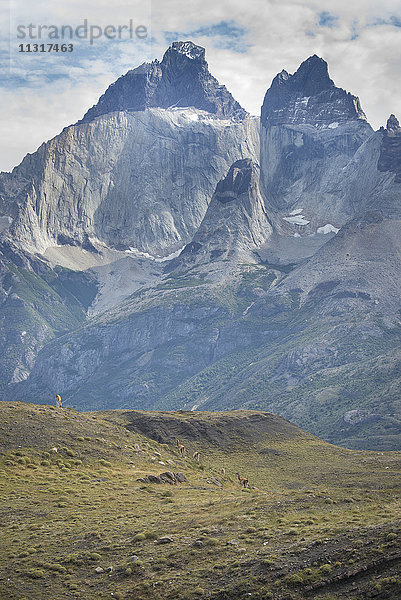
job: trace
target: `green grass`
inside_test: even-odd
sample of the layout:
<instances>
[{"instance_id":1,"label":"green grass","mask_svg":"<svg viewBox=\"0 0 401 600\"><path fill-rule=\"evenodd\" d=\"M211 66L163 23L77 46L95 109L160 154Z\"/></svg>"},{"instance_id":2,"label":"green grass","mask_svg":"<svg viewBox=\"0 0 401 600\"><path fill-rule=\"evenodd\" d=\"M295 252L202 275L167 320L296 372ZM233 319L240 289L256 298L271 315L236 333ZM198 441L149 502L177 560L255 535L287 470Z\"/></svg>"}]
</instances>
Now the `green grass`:
<instances>
[{"instance_id":1,"label":"green grass","mask_svg":"<svg viewBox=\"0 0 401 600\"><path fill-rule=\"evenodd\" d=\"M1 515L0 596L2 600L91 600L114 597L123 600L222 598L300 599L313 592L313 598L364 599L373 587L395 600L399 589L401 490L401 455L397 453L349 451L323 442L278 417L253 411L235 411L231 413L143 413L136 411L108 411L101 413L78 413L73 410L18 403L0 403L0 487ZM136 480L142 476L167 470L184 472L189 482L173 486L144 484ZM186 445L190 457L195 449L201 453L201 464L178 457L175 436ZM248 477L251 489L242 491L235 472ZM157 543L161 536L170 536L173 541L164 545ZM212 484L213 477L221 480L223 487Z\"/></svg>"}]
</instances>

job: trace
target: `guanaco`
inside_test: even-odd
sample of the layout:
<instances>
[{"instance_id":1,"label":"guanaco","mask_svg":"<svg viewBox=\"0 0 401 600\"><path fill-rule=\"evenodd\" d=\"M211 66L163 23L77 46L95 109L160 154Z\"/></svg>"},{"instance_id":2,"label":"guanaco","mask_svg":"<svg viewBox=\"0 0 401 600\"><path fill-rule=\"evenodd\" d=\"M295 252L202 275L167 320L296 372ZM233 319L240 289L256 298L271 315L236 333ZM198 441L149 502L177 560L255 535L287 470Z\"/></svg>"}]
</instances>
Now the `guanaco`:
<instances>
[{"instance_id":1,"label":"guanaco","mask_svg":"<svg viewBox=\"0 0 401 600\"><path fill-rule=\"evenodd\" d=\"M247 478L240 477L239 473L236 473L238 477L238 479L241 485L241 488L245 488L249 487L249 482Z\"/></svg>"},{"instance_id":2,"label":"guanaco","mask_svg":"<svg viewBox=\"0 0 401 600\"><path fill-rule=\"evenodd\" d=\"M226 472L225 468L223 468L225 467L221 468L221 473L224 477L225 476Z\"/></svg>"},{"instance_id":3,"label":"guanaco","mask_svg":"<svg viewBox=\"0 0 401 600\"><path fill-rule=\"evenodd\" d=\"M55 403L56 407L60 407L61 408L62 406L62 402L61 397L58 393L55 397Z\"/></svg>"},{"instance_id":4,"label":"guanaco","mask_svg":"<svg viewBox=\"0 0 401 600\"><path fill-rule=\"evenodd\" d=\"M200 453L197 451L196 450L193 454L193 459L197 461L198 463L200 460Z\"/></svg>"},{"instance_id":5,"label":"guanaco","mask_svg":"<svg viewBox=\"0 0 401 600\"><path fill-rule=\"evenodd\" d=\"M182 457L184 458L185 456L185 452L186 450L184 445L180 443L178 439L176 439L176 443L181 456Z\"/></svg>"}]
</instances>

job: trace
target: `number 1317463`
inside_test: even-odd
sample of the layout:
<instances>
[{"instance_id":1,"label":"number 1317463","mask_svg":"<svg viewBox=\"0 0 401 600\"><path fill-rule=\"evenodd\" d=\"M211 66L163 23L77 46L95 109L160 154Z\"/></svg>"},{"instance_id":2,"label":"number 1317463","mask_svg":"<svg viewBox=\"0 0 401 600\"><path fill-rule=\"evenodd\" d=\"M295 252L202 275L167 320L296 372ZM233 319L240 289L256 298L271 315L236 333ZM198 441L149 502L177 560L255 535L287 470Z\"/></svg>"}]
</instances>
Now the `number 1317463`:
<instances>
[{"instance_id":1,"label":"number 1317463","mask_svg":"<svg viewBox=\"0 0 401 600\"><path fill-rule=\"evenodd\" d=\"M71 52L74 50L73 44L55 44L49 43L35 44L28 43L26 44L19 44L18 49L19 52L34 53L56 52L60 52L64 53Z\"/></svg>"}]
</instances>

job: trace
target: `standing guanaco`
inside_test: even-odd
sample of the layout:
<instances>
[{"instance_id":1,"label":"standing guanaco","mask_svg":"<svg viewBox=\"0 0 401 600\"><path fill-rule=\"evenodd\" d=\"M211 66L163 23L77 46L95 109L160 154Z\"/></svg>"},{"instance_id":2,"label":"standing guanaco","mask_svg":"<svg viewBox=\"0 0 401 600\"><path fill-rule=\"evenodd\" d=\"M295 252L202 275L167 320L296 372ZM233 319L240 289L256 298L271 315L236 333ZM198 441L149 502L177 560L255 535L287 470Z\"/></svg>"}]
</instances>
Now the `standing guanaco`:
<instances>
[{"instance_id":1,"label":"standing guanaco","mask_svg":"<svg viewBox=\"0 0 401 600\"><path fill-rule=\"evenodd\" d=\"M185 452L186 450L184 445L180 443L178 439L176 439L176 443L181 456L183 459L185 456Z\"/></svg>"},{"instance_id":2,"label":"standing guanaco","mask_svg":"<svg viewBox=\"0 0 401 600\"><path fill-rule=\"evenodd\" d=\"M61 408L62 406L62 402L61 397L58 393L55 397L55 405L56 407L60 407Z\"/></svg>"},{"instance_id":3,"label":"standing guanaco","mask_svg":"<svg viewBox=\"0 0 401 600\"><path fill-rule=\"evenodd\" d=\"M200 453L197 451L196 450L193 454L193 459L197 461L198 463L200 460Z\"/></svg>"},{"instance_id":4,"label":"standing guanaco","mask_svg":"<svg viewBox=\"0 0 401 600\"><path fill-rule=\"evenodd\" d=\"M241 488L245 488L249 487L249 482L247 478L240 477L239 473L236 473L238 477L238 479L241 485Z\"/></svg>"}]
</instances>

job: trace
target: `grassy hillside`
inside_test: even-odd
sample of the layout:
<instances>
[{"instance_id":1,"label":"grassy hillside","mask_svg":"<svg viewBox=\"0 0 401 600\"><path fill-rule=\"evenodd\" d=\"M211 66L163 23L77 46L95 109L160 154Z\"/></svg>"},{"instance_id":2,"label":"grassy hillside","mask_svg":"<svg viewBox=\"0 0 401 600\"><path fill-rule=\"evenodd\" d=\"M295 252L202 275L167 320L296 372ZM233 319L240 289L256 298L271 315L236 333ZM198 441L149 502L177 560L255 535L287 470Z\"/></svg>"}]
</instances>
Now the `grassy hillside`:
<instances>
[{"instance_id":1,"label":"grassy hillside","mask_svg":"<svg viewBox=\"0 0 401 600\"><path fill-rule=\"evenodd\" d=\"M255 411L150 413L135 411L112 411L92 413L15 402L0 404L0 483L1 513L0 599L4 600L181 599L211 598L217 600L237 598L345 600L371 598L398 599L400 591L401 453L350 451L327 444L275 415ZM183 472L188 481L176 485L144 483L137 479L166 471ZM189 458L181 458L174 443L177 436L186 447ZM249 488L241 489L236 472L249 479ZM200 464L190 458L195 450L201 452ZM160 543L166 535L171 541Z\"/></svg>"}]
</instances>

